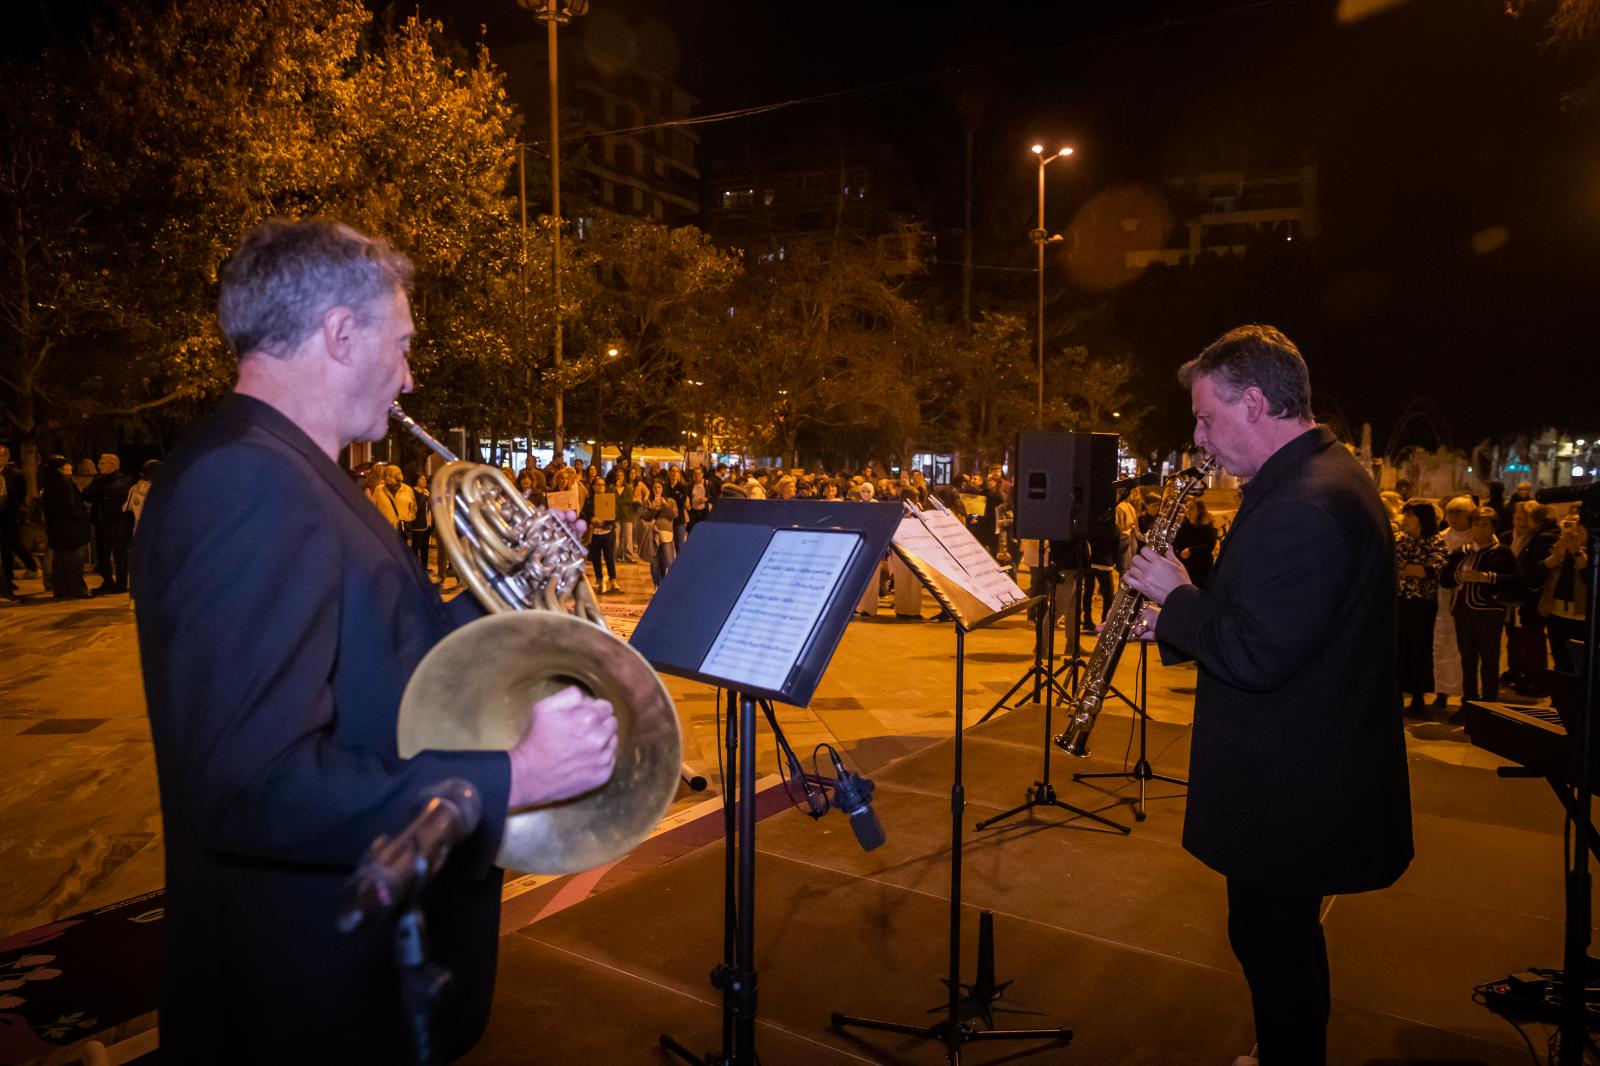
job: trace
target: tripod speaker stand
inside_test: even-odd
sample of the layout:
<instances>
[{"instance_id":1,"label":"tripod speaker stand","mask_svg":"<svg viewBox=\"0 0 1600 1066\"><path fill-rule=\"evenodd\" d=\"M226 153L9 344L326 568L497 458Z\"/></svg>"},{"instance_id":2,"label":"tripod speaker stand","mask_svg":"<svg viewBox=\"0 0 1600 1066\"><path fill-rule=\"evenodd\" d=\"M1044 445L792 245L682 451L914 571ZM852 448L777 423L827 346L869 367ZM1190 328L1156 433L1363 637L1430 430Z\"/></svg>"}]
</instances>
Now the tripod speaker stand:
<instances>
[{"instance_id":1,"label":"tripod speaker stand","mask_svg":"<svg viewBox=\"0 0 1600 1066\"><path fill-rule=\"evenodd\" d=\"M1054 625L1046 623L1044 640L1046 661L1045 670L1051 683L1046 685L1043 718L1044 737L1042 775L1027 792L1024 803L975 824L975 829L982 830L1039 806L1054 807L1101 824L1124 834L1132 832L1130 827L1060 800L1051 779L1053 740L1053 718L1054 696L1061 687L1056 678L1053 651ZM1062 581L1060 572L1051 567L1046 570L1047 589L1045 618L1054 620L1057 589ZM1067 692L1074 687L1084 661L1074 653L1063 666L1068 675ZM1078 604L1074 602L1071 613L1072 647L1075 653L1081 637ZM1082 570L1074 572L1074 580L1081 580Z\"/></svg>"},{"instance_id":2,"label":"tripod speaker stand","mask_svg":"<svg viewBox=\"0 0 1600 1066\"><path fill-rule=\"evenodd\" d=\"M1147 786L1151 780L1187 787L1188 781L1154 772L1148 758L1147 744L1148 704L1148 647L1154 636L1147 634L1138 638L1140 642L1138 672L1139 686L1139 700L1136 704L1114 688L1111 691L1129 705L1135 712L1139 729L1139 757L1132 771L1115 772L1073 773L1073 780L1078 782L1096 779L1129 779L1138 781L1139 794L1135 809L1135 820L1141 822L1146 819Z\"/></svg>"}]
</instances>

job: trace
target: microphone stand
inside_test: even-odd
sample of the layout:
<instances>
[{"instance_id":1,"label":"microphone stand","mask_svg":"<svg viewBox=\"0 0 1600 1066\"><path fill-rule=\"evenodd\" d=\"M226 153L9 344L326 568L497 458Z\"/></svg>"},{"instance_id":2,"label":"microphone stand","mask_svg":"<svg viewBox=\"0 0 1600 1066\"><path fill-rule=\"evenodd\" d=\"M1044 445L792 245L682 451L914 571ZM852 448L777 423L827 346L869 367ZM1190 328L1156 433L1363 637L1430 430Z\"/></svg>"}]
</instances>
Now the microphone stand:
<instances>
[{"instance_id":1,"label":"microphone stand","mask_svg":"<svg viewBox=\"0 0 1600 1066\"><path fill-rule=\"evenodd\" d=\"M1600 502L1600 487L1589 487L1583 498L1581 519L1588 532L1588 581L1584 654L1580 672L1581 706L1573 733L1576 801L1569 810L1570 827L1567 834L1566 906L1559 1056L1559 1066L1582 1066L1589 1037L1589 978L1595 961L1588 952L1591 939L1591 878L1586 833L1591 827L1594 718L1597 682L1597 652L1600 648L1598 601L1600 597Z\"/></svg>"}]
</instances>

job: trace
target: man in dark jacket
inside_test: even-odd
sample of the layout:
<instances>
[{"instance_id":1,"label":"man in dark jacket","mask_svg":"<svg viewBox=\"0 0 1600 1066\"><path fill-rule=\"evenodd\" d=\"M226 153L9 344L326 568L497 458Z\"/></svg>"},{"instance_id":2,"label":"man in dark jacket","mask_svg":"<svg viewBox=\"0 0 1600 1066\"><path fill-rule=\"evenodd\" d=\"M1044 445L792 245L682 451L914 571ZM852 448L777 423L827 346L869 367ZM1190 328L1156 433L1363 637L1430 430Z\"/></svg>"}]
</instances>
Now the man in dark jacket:
<instances>
[{"instance_id":1,"label":"man in dark jacket","mask_svg":"<svg viewBox=\"0 0 1600 1066\"><path fill-rule=\"evenodd\" d=\"M1154 624L1164 659L1193 658L1199 665L1184 847L1227 878L1230 940L1251 988L1260 1063L1311 1066L1324 1062L1330 985L1319 911L1324 896L1383 888L1398 879L1413 855L1403 730L1396 700L1396 582L1390 526L1372 480L1327 429L1312 422L1307 367L1293 343L1271 326L1244 326L1225 335L1183 367L1179 379L1191 389L1196 442L1235 476L1250 478L1227 541L1203 591L1192 585L1180 561L1145 547L1131 565L1127 582L1162 607L1139 619L1138 632Z\"/></svg>"},{"instance_id":2,"label":"man in dark jacket","mask_svg":"<svg viewBox=\"0 0 1600 1066\"><path fill-rule=\"evenodd\" d=\"M0 598L13 600L18 599L15 575L15 562L19 556L29 569L35 568L32 559L21 546L20 539L21 520L26 508L27 496L25 479L20 469L12 463L9 448L0 444Z\"/></svg>"},{"instance_id":3,"label":"man in dark jacket","mask_svg":"<svg viewBox=\"0 0 1600 1066\"><path fill-rule=\"evenodd\" d=\"M48 545L51 550L50 585L54 599L76 599L89 597L83 574L91 532L89 510L73 477L73 464L63 456L55 455L46 460L40 477L41 499Z\"/></svg>"},{"instance_id":4,"label":"man in dark jacket","mask_svg":"<svg viewBox=\"0 0 1600 1066\"><path fill-rule=\"evenodd\" d=\"M130 517L124 509L133 480L121 471L119 457L112 453L104 453L97 464L98 474L83 492L84 499L89 506L97 551L96 571L102 578L101 584L91 591L92 595L127 592L128 587L128 542L131 531Z\"/></svg>"},{"instance_id":5,"label":"man in dark jacket","mask_svg":"<svg viewBox=\"0 0 1600 1066\"><path fill-rule=\"evenodd\" d=\"M493 985L502 877L493 865L509 808L567 798L605 783L614 764L616 723L609 704L567 688L535 704L528 729L510 751L424 751L405 759L398 756L397 717L403 684L432 645L474 613L469 597L444 605L417 560L337 463L346 444L385 436L389 404L412 386L407 357L412 328L406 292L410 264L386 243L315 218L295 223L271 220L248 235L221 273L220 325L240 364L235 393L166 460L140 519L135 552L138 634L162 800L167 885L160 1023L163 1062L394 1063L411 1060L391 938L379 919L341 937L336 931L342 885L374 836L402 831L435 785L450 777L468 781L482 796L482 822L437 873L426 903L432 957L454 975L434 1010L433 1061L448 1061L470 1048L485 1024Z\"/></svg>"}]
</instances>

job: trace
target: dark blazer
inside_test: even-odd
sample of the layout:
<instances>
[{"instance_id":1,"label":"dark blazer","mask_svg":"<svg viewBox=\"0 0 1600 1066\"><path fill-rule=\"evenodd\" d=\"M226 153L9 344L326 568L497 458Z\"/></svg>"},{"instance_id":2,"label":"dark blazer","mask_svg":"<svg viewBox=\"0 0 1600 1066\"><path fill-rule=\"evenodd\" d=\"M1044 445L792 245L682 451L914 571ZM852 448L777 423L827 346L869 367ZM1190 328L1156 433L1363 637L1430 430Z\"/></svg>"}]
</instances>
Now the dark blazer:
<instances>
[{"instance_id":1,"label":"dark blazer","mask_svg":"<svg viewBox=\"0 0 1600 1066\"><path fill-rule=\"evenodd\" d=\"M138 634L165 823L167 952L160 1014L163 1062L406 1062L406 1031L386 929L368 927L345 937L334 928L341 885L373 838L405 827L428 786L448 777L466 778L483 793L482 827L442 870L427 912L434 959L455 973L436 1017L436 1051L457 1056L477 1038L487 1017L495 965L501 878L492 863L503 830L510 762L503 752L425 752L407 761L397 757L396 718L402 689L423 654L473 610L443 604L411 553L345 473L290 421L263 402L236 395L191 433L160 470L139 524L134 556Z\"/></svg>"},{"instance_id":2,"label":"dark blazer","mask_svg":"<svg viewBox=\"0 0 1600 1066\"><path fill-rule=\"evenodd\" d=\"M48 543L52 549L70 550L84 547L89 544L92 536L89 508L75 482L58 471L46 469L40 477L42 506Z\"/></svg>"},{"instance_id":3,"label":"dark blazer","mask_svg":"<svg viewBox=\"0 0 1600 1066\"><path fill-rule=\"evenodd\" d=\"M1187 655L1199 664L1184 846L1200 860L1230 878L1260 890L1327 895L1389 886L1405 869L1413 853L1405 746L1396 693L1396 581L1391 528L1370 477L1325 428L1318 426L1280 448L1250 482L1206 588L1180 587L1165 602L1156 630L1165 660Z\"/></svg>"}]
</instances>

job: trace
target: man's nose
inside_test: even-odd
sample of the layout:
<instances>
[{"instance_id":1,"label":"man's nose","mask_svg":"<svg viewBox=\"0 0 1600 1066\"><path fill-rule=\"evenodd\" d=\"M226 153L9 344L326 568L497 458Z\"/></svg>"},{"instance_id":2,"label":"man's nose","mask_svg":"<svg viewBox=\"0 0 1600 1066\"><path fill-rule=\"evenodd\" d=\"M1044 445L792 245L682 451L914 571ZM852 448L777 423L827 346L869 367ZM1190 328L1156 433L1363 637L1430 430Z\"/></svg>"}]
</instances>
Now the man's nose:
<instances>
[{"instance_id":1,"label":"man's nose","mask_svg":"<svg viewBox=\"0 0 1600 1066\"><path fill-rule=\"evenodd\" d=\"M414 388L414 381L408 359L405 364L405 370L402 385L400 390L402 394L408 394L412 392Z\"/></svg>"}]
</instances>

